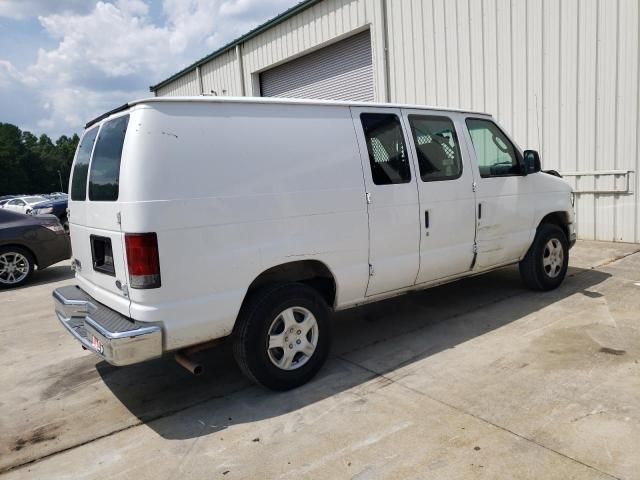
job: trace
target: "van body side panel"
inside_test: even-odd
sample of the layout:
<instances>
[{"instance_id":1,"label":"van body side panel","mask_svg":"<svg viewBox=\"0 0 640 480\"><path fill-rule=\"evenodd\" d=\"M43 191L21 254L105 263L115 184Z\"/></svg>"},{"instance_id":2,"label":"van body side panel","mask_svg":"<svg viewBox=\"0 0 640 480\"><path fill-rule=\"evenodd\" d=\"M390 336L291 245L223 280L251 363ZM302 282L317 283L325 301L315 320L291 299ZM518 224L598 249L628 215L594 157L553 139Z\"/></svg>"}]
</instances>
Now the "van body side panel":
<instances>
[{"instance_id":1,"label":"van body side panel","mask_svg":"<svg viewBox=\"0 0 640 480\"><path fill-rule=\"evenodd\" d=\"M537 228L544 217L551 213L558 212L563 212L567 215L568 223L575 223L575 212L571 202L571 187L563 179L542 172L538 172L527 176L528 186L530 190L529 195L534 206L534 210L530 232L530 236L526 248L522 250L520 259L524 257L528 250L529 246L533 241Z\"/></svg>"},{"instance_id":2,"label":"van body side panel","mask_svg":"<svg viewBox=\"0 0 640 480\"><path fill-rule=\"evenodd\" d=\"M152 108L137 105L128 130L128 153L123 160L120 187L123 232L157 232L162 288L145 290L129 289L131 317L139 321L163 322L165 349L170 350L220 337L231 333L247 288L260 273L276 265L307 259L322 261L334 274L337 286L336 306L352 303L364 297L368 276L368 234L366 200L358 150L349 108L341 106L224 104L208 103L154 103Z\"/></svg>"}]
</instances>

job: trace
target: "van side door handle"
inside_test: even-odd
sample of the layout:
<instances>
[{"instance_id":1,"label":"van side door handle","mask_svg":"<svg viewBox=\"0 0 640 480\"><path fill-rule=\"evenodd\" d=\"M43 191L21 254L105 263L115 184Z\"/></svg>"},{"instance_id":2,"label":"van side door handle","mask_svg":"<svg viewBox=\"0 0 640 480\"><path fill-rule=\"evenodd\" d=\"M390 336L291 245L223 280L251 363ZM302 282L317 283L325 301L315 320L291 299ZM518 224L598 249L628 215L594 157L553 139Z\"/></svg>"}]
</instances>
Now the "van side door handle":
<instances>
[{"instance_id":1,"label":"van side door handle","mask_svg":"<svg viewBox=\"0 0 640 480\"><path fill-rule=\"evenodd\" d=\"M425 229L429 229L429 211L427 210L425 210Z\"/></svg>"},{"instance_id":2,"label":"van side door handle","mask_svg":"<svg viewBox=\"0 0 640 480\"><path fill-rule=\"evenodd\" d=\"M478 219L481 219L482 217L482 204L480 201L478 204Z\"/></svg>"}]
</instances>

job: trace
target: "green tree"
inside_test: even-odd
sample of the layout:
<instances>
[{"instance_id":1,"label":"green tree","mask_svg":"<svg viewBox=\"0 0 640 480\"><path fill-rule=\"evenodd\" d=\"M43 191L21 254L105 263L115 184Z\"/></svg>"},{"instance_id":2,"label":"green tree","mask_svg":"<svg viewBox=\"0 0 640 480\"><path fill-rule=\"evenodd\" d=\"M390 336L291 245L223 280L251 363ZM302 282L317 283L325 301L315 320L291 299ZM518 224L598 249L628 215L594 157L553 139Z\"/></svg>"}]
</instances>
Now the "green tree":
<instances>
[{"instance_id":1,"label":"green tree","mask_svg":"<svg viewBox=\"0 0 640 480\"><path fill-rule=\"evenodd\" d=\"M6 123L0 123L0 179L0 195L13 194L47 193L60 190L62 181L62 191L67 190L73 157L79 141L77 133L70 137L63 135L54 142L45 133L37 137L29 131L22 132L17 126Z\"/></svg>"}]
</instances>

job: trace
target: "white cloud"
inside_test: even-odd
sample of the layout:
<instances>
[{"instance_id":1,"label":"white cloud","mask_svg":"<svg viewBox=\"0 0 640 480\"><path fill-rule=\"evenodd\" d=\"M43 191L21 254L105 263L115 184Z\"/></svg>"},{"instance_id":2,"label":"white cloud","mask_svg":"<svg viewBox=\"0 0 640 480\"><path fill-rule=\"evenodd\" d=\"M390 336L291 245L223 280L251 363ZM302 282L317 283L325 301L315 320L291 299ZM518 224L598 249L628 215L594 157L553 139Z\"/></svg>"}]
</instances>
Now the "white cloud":
<instances>
[{"instance_id":1,"label":"white cloud","mask_svg":"<svg viewBox=\"0 0 640 480\"><path fill-rule=\"evenodd\" d=\"M0 16L19 18L33 11L43 12L38 18L48 35L58 43L54 48L39 50L35 63L20 71L7 61L0 58L0 101L19 86L26 108L31 108L36 116L25 126L44 130L52 135L67 134L79 131L86 121L129 100L150 95L148 86L156 83L292 5L296 0L164 0L162 6L163 19L151 17L149 4L141 0L122 0L90 2L75 0L50 1L38 0L0 0Z\"/></svg>"},{"instance_id":2,"label":"white cloud","mask_svg":"<svg viewBox=\"0 0 640 480\"><path fill-rule=\"evenodd\" d=\"M0 87L9 87L13 82L22 82L22 76L18 70L8 61L4 60L0 60Z\"/></svg>"}]
</instances>

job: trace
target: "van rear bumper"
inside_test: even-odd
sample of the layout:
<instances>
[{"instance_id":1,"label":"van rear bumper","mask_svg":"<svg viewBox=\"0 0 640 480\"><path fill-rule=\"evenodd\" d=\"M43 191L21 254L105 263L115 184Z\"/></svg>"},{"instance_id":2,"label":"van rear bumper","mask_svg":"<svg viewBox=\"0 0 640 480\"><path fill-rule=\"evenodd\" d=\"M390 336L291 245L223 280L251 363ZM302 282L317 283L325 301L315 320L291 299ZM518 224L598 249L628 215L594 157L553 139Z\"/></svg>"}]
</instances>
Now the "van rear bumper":
<instances>
[{"instance_id":1,"label":"van rear bumper","mask_svg":"<svg viewBox=\"0 0 640 480\"><path fill-rule=\"evenodd\" d=\"M56 315L62 324L74 338L80 342L84 348L98 355L112 365L120 366L133 364L160 357L162 353L162 329L157 325L147 323L137 322L122 315L95 300L78 287L73 285L55 289L53 293Z\"/></svg>"}]
</instances>

